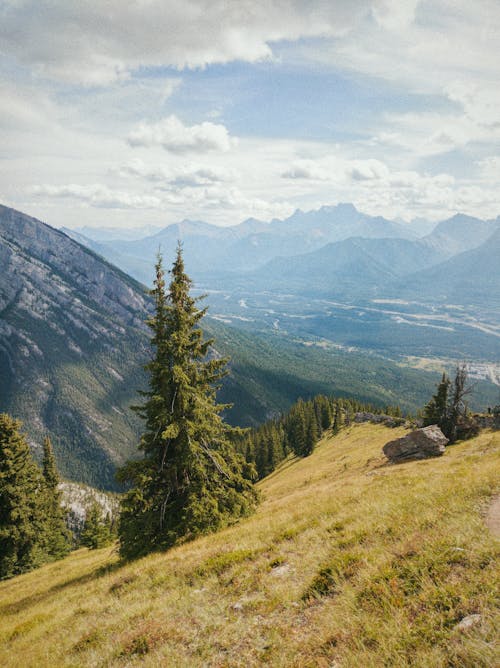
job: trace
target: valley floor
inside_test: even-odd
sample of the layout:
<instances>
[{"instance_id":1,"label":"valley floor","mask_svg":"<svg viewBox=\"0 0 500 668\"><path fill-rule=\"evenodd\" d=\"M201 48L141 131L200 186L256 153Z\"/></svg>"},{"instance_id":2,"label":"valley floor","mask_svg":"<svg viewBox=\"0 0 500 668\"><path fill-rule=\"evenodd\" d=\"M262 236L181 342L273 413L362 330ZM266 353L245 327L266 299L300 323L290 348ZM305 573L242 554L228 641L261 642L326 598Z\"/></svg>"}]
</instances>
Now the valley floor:
<instances>
[{"instance_id":1,"label":"valley floor","mask_svg":"<svg viewBox=\"0 0 500 668\"><path fill-rule=\"evenodd\" d=\"M177 668L199 666L374 667L477 668L498 666L494 630L499 628L497 574L498 543L483 521L498 482L500 432L483 432L475 439L449 447L442 458L390 466L380 451L385 442L402 434L403 430L365 424L350 428L334 438L327 435L308 459L289 461L260 484L263 499L256 515L222 532L123 566L113 550L77 551L64 560L0 584L0 665L5 667L112 666L171 666Z\"/></svg>"}]
</instances>

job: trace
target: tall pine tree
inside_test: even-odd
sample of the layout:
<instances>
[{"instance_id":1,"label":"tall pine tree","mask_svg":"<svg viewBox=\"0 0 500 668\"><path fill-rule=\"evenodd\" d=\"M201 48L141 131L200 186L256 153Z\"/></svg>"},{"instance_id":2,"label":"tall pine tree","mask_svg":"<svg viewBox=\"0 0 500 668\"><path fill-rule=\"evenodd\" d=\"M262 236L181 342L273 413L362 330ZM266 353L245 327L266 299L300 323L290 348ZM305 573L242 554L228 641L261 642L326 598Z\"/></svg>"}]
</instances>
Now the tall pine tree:
<instances>
[{"instance_id":1,"label":"tall pine tree","mask_svg":"<svg viewBox=\"0 0 500 668\"><path fill-rule=\"evenodd\" d=\"M0 579L7 578L30 570L47 560L45 545L46 534L41 501L43 497L43 483L41 474L32 457L28 444L20 431L21 423L6 414L0 414Z\"/></svg>"},{"instance_id":2,"label":"tall pine tree","mask_svg":"<svg viewBox=\"0 0 500 668\"><path fill-rule=\"evenodd\" d=\"M45 537L47 554L56 559L63 557L70 551L70 533L66 524L64 511L61 505L61 492L58 487L60 479L50 438L48 436L44 439L43 448L43 454L42 469L44 485L44 520L46 527Z\"/></svg>"},{"instance_id":3,"label":"tall pine tree","mask_svg":"<svg viewBox=\"0 0 500 668\"><path fill-rule=\"evenodd\" d=\"M119 527L121 556L131 558L154 550L167 548L177 543L217 529L252 511L257 497L251 481L252 469L234 449L229 440L230 427L226 425L219 413L226 407L216 403L217 382L225 375L226 360L207 356L212 341L204 339L199 324L207 309L197 309L197 300L190 296L191 281L185 273L181 249L179 245L171 273L170 292L166 292L161 256L157 261L155 283L152 292L155 305L154 316L147 322L153 333L151 342L155 355L146 366L149 376L149 390L143 393L144 404L136 409L145 422L145 430L139 446L145 456L138 462L132 462L121 470L120 479L133 485L123 501Z\"/></svg>"}]
</instances>

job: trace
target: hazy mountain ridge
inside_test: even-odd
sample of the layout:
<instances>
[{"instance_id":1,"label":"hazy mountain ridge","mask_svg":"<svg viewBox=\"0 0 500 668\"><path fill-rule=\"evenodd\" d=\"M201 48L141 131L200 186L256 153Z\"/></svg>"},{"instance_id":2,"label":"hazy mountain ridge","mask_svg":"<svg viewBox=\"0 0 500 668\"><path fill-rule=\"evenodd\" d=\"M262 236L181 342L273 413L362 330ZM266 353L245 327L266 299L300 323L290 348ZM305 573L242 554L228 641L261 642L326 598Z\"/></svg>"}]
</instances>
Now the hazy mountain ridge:
<instances>
[{"instance_id":1,"label":"hazy mountain ridge","mask_svg":"<svg viewBox=\"0 0 500 668\"><path fill-rule=\"evenodd\" d=\"M299 210L284 220L275 219L267 223L252 218L230 227L220 227L199 221L184 221L170 225L154 235L135 241L120 240L102 241L85 240L87 245L140 280L150 282L152 274L151 268L159 247L169 259L176 246L178 239L182 241L187 264L195 268L193 274L196 278L207 273L251 271L261 267L277 256L293 256L316 250L329 243L345 240L351 237L416 239L418 235L408 226L379 217L374 217L361 213L351 204L340 204L336 206L325 206L315 211L305 212ZM82 238L75 233L75 238L81 242Z\"/></svg>"},{"instance_id":2,"label":"hazy mountain ridge","mask_svg":"<svg viewBox=\"0 0 500 668\"><path fill-rule=\"evenodd\" d=\"M474 248L466 250L455 255L425 272L421 271L410 276L398 287L402 293L414 296L423 294L437 301L447 300L456 303L462 304L473 303L480 306L494 306L496 310L500 310L500 225L496 221L492 234Z\"/></svg>"},{"instance_id":3,"label":"hazy mountain ridge","mask_svg":"<svg viewBox=\"0 0 500 668\"><path fill-rule=\"evenodd\" d=\"M328 244L313 252L288 258L282 257L275 258L258 271L252 273L251 280L261 286L272 286L294 290L307 294L338 296L350 298L361 295L365 297L383 293L384 286L395 279L406 274L435 265L441 257L438 251L423 242L396 238L370 239L359 237L351 237L342 241Z\"/></svg>"},{"instance_id":4,"label":"hazy mountain ridge","mask_svg":"<svg viewBox=\"0 0 500 668\"><path fill-rule=\"evenodd\" d=\"M498 219L494 220L483 220L462 214L457 214L452 217L441 222L437 225L431 233L422 238L422 242L444 255L443 260L481 245L484 242L500 227L500 223Z\"/></svg>"},{"instance_id":5,"label":"hazy mountain ridge","mask_svg":"<svg viewBox=\"0 0 500 668\"><path fill-rule=\"evenodd\" d=\"M486 221L458 215L439 224L433 233L420 239L351 237L342 241L328 244L315 251L288 257L283 256L274 258L258 270L245 274L241 282L259 289L296 291L300 294L356 300L377 297L402 298L426 302L450 301L455 304L476 306L483 308L495 304L500 280L498 239L500 232L500 220Z\"/></svg>"},{"instance_id":6,"label":"hazy mountain ridge","mask_svg":"<svg viewBox=\"0 0 500 668\"><path fill-rule=\"evenodd\" d=\"M229 227L220 227L199 221L186 220L168 226L154 235L133 241L121 240L99 242L86 239L75 233L74 238L142 281L150 283L155 256L160 248L168 260L180 239L183 245L186 264L192 268L192 276L209 289L228 283L260 289L293 290L303 294L340 297L354 300L397 296L400 292L432 302L434 294L445 294L444 287L439 283L441 274L438 270L428 281L423 280L426 272L455 256L480 246L500 227L499 218L486 221L459 213L437 224L431 232L423 236L419 232L423 225L405 224L363 214L351 204L340 204L306 212L298 210L286 219L275 219L268 223L254 219ZM485 300L483 269L479 263L473 275L479 289L474 292L482 304ZM414 274L419 283L419 293L411 290L411 282L403 278Z\"/></svg>"}]
</instances>

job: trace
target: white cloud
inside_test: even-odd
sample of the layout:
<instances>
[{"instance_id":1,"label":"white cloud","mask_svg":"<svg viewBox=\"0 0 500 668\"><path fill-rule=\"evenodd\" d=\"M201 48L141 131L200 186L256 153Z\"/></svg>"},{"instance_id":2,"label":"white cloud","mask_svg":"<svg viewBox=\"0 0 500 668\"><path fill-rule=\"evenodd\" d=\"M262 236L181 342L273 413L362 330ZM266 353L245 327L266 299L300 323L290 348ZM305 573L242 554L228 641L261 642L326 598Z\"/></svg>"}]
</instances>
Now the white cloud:
<instances>
[{"instance_id":1,"label":"white cloud","mask_svg":"<svg viewBox=\"0 0 500 668\"><path fill-rule=\"evenodd\" d=\"M231 3L208 0L153 0L124 3L120 0L54 0L50 3L33 0L12 1L3 3L0 25L0 51L39 75L72 84L103 86L125 79L142 68L160 67L191 68L236 61L255 62L273 57L273 50L279 42L305 40L302 56L336 67L341 67L409 85L415 90L442 91L448 83L465 74L467 80L484 79L493 84L498 81L499 64L497 54L500 14L499 0L478 0L473 3L462 0L436 0L431 3L421 0L309 0L239 0ZM307 46L307 37L336 38L329 44Z\"/></svg>"},{"instance_id":2,"label":"white cloud","mask_svg":"<svg viewBox=\"0 0 500 668\"><path fill-rule=\"evenodd\" d=\"M333 3L316 0L306 3L296 0L241 0L231 3L208 0L153 0L124 3L120 0L85 0L58 0L41 4L35 0L3 3L0 37L4 52L44 76L67 82L88 85L104 85L126 78L132 71L142 67L171 66L181 69L239 60L253 62L272 57L272 43L306 37L343 34L370 13L372 3L368 0L359 0L354 4L348 0L337 0Z\"/></svg>"},{"instance_id":3,"label":"white cloud","mask_svg":"<svg viewBox=\"0 0 500 668\"><path fill-rule=\"evenodd\" d=\"M128 143L133 147L145 147L160 146L169 152L182 154L191 152L202 153L213 151L227 152L235 144L235 140L231 138L225 126L206 121L200 124L189 126L184 125L175 115L171 115L156 123L142 123L129 134Z\"/></svg>"},{"instance_id":4,"label":"white cloud","mask_svg":"<svg viewBox=\"0 0 500 668\"><path fill-rule=\"evenodd\" d=\"M428 174L413 170L404 170L391 168L384 162L372 159L362 160L352 160L340 155L293 161L289 169L281 174L283 179L308 187L310 193L315 193L319 204L329 201L353 201L360 210L373 214L394 217L401 216L407 219L420 215L435 219L442 219L462 209L477 212L480 204L479 191L483 197L481 208L484 215L491 215L500 204L500 197L493 188L483 184L473 184L457 180L453 175L445 173ZM299 193L304 197L306 190Z\"/></svg>"},{"instance_id":5,"label":"white cloud","mask_svg":"<svg viewBox=\"0 0 500 668\"><path fill-rule=\"evenodd\" d=\"M473 116L473 112L442 113L434 111L424 112L409 112L401 114L387 113L384 117L380 131L374 135L370 142L373 147L379 146L392 147L404 150L413 158L431 156L441 154L456 148L463 148L478 142L491 144L495 142L500 142L500 122L485 123L486 115L480 120L479 115Z\"/></svg>"},{"instance_id":6,"label":"white cloud","mask_svg":"<svg viewBox=\"0 0 500 668\"><path fill-rule=\"evenodd\" d=\"M489 84L494 88L499 76L500 64L497 54L500 29L500 6L497 0L477 0L474 4L463 0L436 0L432 2L407 0L379 0L373 2L373 14L377 23L366 21L358 23L355 29L321 49L306 45L302 49L303 56L311 61L358 72L402 85L408 90L418 93L442 93L450 82L460 79L468 83L483 82Z\"/></svg>"},{"instance_id":7,"label":"white cloud","mask_svg":"<svg viewBox=\"0 0 500 668\"><path fill-rule=\"evenodd\" d=\"M375 19L379 25L389 30L400 30L411 25L415 17L416 10L419 0L380 0L374 3L373 12Z\"/></svg>"},{"instance_id":8,"label":"white cloud","mask_svg":"<svg viewBox=\"0 0 500 668\"><path fill-rule=\"evenodd\" d=\"M208 210L213 209L217 210L224 209L233 212L233 221L235 211L240 216L235 222L241 222L244 218L253 217L269 220L275 217L285 217L289 215L293 212L294 208L289 202L283 201L270 201L263 198L251 197L241 192L239 188L233 187L228 189L220 187L213 187L195 191L194 196L202 206ZM188 193L187 199L191 199L193 193Z\"/></svg>"},{"instance_id":9,"label":"white cloud","mask_svg":"<svg viewBox=\"0 0 500 668\"><path fill-rule=\"evenodd\" d=\"M385 179L389 174L389 169L385 164L378 160L374 159L369 159L367 160L355 160L350 162L348 172L351 178L358 181L367 181Z\"/></svg>"},{"instance_id":10,"label":"white cloud","mask_svg":"<svg viewBox=\"0 0 500 668\"><path fill-rule=\"evenodd\" d=\"M191 163L172 166L150 166L140 159L134 159L119 166L115 171L122 177L137 177L159 185L170 185L174 187L194 187L233 181L239 176L235 170L213 165L204 165Z\"/></svg>"},{"instance_id":11,"label":"white cloud","mask_svg":"<svg viewBox=\"0 0 500 668\"><path fill-rule=\"evenodd\" d=\"M62 199L78 201L89 207L112 209L166 209L170 206L183 206L186 216L202 210L208 213L212 210L226 210L232 215L231 222L237 222L249 216L267 218L289 215L295 208L289 203L268 201L262 198L250 197L236 187L226 188L219 186L185 188L169 192L133 194L111 189L102 184L81 185L77 184L53 185L34 185L29 190L29 194L47 201Z\"/></svg>"},{"instance_id":12,"label":"white cloud","mask_svg":"<svg viewBox=\"0 0 500 668\"><path fill-rule=\"evenodd\" d=\"M153 195L136 195L124 192L113 190L102 184L81 185L75 184L69 184L60 186L48 185L36 185L29 189L30 194L39 197L70 199L80 201L90 206L101 208L133 209L154 208L158 208L161 204L161 199Z\"/></svg>"},{"instance_id":13,"label":"white cloud","mask_svg":"<svg viewBox=\"0 0 500 668\"><path fill-rule=\"evenodd\" d=\"M286 179L339 182L351 179L355 181L367 181L385 179L389 174L389 169L384 163L376 159L356 160L350 160L339 157L327 156L316 160L308 159L303 159L294 161L291 166L280 175Z\"/></svg>"},{"instance_id":14,"label":"white cloud","mask_svg":"<svg viewBox=\"0 0 500 668\"><path fill-rule=\"evenodd\" d=\"M494 156L489 156L481 160L477 161L477 165L479 166L482 178L488 182L493 183L498 186L498 184L500 181L500 155L496 155Z\"/></svg>"},{"instance_id":15,"label":"white cloud","mask_svg":"<svg viewBox=\"0 0 500 668\"><path fill-rule=\"evenodd\" d=\"M496 130L500 129L500 89L496 86L485 86L477 83L471 84L459 80L445 87L444 91L449 99L460 104L467 118L473 123L484 128Z\"/></svg>"},{"instance_id":16,"label":"white cloud","mask_svg":"<svg viewBox=\"0 0 500 668\"><path fill-rule=\"evenodd\" d=\"M498 157L500 153L500 62L497 55L500 14L499 0L435 0L310 0L243 0L233 3L204 0L148 0L139 2L60 0L38 3L33 0L9 0L2 5L0 27L1 77L11 80L0 89L0 129L2 140L3 193L11 202L37 208L50 207L54 222L65 224L72 215L96 224L103 220L99 207L110 207L105 216L133 226L140 219L152 223L172 222L188 215L227 225L250 215L267 218L293 207L309 208L336 201L353 201L359 208L386 215L444 217L461 206L480 216L497 215L500 208ZM352 117L332 106L331 123L311 107L300 136L323 136L323 141L306 141L284 135L303 106L294 106L294 95L308 95L308 74L339 82L340 109L345 95ZM254 109L254 99L264 106L260 84L269 92L270 77L297 77L301 74L304 87L288 88L275 99L291 102ZM240 79L241 66L201 71L206 65L242 60L252 63L264 59L275 59L257 72L245 66L248 79ZM351 96L359 89L370 113L360 112ZM279 128L281 141L270 136L283 114L292 119ZM196 74L172 75L172 68L202 68ZM64 184L40 186L28 192L33 183ZM249 120L245 137L242 114Z\"/></svg>"},{"instance_id":17,"label":"white cloud","mask_svg":"<svg viewBox=\"0 0 500 668\"><path fill-rule=\"evenodd\" d=\"M284 178L297 180L301 179L308 180L326 181L331 180L333 175L331 170L324 163L324 161L316 161L309 159L296 160L295 162L280 175Z\"/></svg>"}]
</instances>

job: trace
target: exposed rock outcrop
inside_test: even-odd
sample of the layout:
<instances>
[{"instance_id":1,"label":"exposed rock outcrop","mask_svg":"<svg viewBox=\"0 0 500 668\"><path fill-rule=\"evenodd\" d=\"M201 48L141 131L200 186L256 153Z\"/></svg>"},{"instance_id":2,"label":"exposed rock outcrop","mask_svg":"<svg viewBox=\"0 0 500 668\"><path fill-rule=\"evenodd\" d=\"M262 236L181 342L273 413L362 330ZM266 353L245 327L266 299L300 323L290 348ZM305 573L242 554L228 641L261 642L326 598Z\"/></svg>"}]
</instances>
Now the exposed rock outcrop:
<instances>
[{"instance_id":1,"label":"exposed rock outcrop","mask_svg":"<svg viewBox=\"0 0 500 668\"><path fill-rule=\"evenodd\" d=\"M400 417L396 417L385 414L376 414L369 412L364 411L355 413L354 420L355 423L359 423L370 422L374 424L383 424L389 427L394 427L403 425L406 421L405 418Z\"/></svg>"},{"instance_id":2,"label":"exposed rock outcrop","mask_svg":"<svg viewBox=\"0 0 500 668\"><path fill-rule=\"evenodd\" d=\"M104 517L108 516L115 522L119 514L119 501L117 496L103 492L82 484L67 482L60 483L59 488L62 493L62 505L67 513L67 521L68 527L72 532L77 540L83 529L88 509L90 508L93 503L97 503L100 507Z\"/></svg>"},{"instance_id":3,"label":"exposed rock outcrop","mask_svg":"<svg viewBox=\"0 0 500 668\"><path fill-rule=\"evenodd\" d=\"M476 414L471 417L480 429L500 429L500 410L499 412L487 415L480 414Z\"/></svg>"},{"instance_id":4,"label":"exposed rock outcrop","mask_svg":"<svg viewBox=\"0 0 500 668\"><path fill-rule=\"evenodd\" d=\"M383 452L391 462L397 462L409 459L422 459L443 455L448 440L437 425L431 425L426 427L414 430L405 436L391 441L385 444L383 448Z\"/></svg>"}]
</instances>

